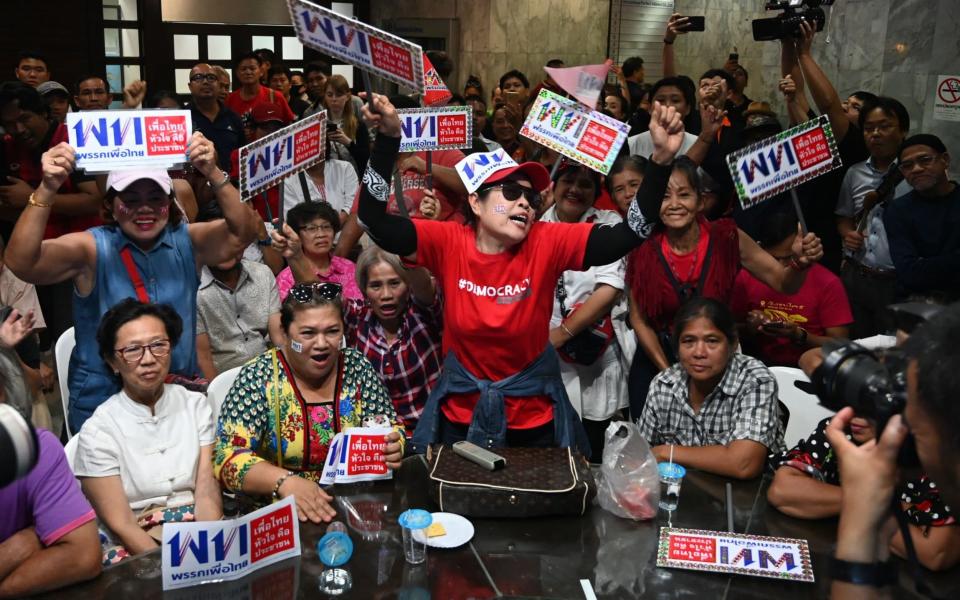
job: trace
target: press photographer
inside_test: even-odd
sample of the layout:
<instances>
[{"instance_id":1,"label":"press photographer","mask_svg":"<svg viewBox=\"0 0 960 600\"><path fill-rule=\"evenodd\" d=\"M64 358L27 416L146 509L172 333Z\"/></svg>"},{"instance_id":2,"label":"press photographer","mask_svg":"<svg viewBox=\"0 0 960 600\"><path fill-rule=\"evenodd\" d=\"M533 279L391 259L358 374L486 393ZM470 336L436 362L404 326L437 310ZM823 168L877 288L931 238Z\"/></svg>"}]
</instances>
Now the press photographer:
<instances>
[{"instance_id":1,"label":"press photographer","mask_svg":"<svg viewBox=\"0 0 960 600\"><path fill-rule=\"evenodd\" d=\"M896 568L889 567L889 541L898 525L891 507L900 472L898 458L908 437L912 437L921 467L939 486L947 505L960 506L960 467L944 458L958 455L960 415L954 408L953 395L960 383L960 351L954 342L960 333L960 304L955 304L932 316L920 314L915 310L896 313L901 329L905 320L924 320L901 347L902 364L882 364L849 345L833 352L825 348L824 362L810 375L821 399L828 406L842 398L848 405L833 418L826 430L826 436L837 458L842 481L842 499L836 552L831 571L833 596L840 598L876 597L877 589L895 583ZM876 419L879 439L858 446L846 437L845 432L856 412L866 411ZM905 538L907 555L914 553L912 538ZM945 553L956 552L955 544L944 549Z\"/></svg>"}]
</instances>

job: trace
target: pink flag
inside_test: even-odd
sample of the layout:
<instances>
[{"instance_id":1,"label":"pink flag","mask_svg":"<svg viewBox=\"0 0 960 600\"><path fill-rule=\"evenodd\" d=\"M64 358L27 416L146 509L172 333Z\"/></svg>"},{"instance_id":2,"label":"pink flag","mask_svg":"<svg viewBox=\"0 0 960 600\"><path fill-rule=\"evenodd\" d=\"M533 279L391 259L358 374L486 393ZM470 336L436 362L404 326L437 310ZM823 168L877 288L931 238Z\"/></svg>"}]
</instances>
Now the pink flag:
<instances>
[{"instance_id":1,"label":"pink flag","mask_svg":"<svg viewBox=\"0 0 960 600\"><path fill-rule=\"evenodd\" d=\"M613 62L609 59L602 64L562 68L544 67L544 69L560 87L591 109L596 109L600 94L607 75Z\"/></svg>"},{"instance_id":2,"label":"pink flag","mask_svg":"<svg viewBox=\"0 0 960 600\"><path fill-rule=\"evenodd\" d=\"M434 67L424 52L423 57L424 85L424 92L422 102L424 106L434 107L435 106L445 106L452 98L452 94L445 85Z\"/></svg>"}]
</instances>

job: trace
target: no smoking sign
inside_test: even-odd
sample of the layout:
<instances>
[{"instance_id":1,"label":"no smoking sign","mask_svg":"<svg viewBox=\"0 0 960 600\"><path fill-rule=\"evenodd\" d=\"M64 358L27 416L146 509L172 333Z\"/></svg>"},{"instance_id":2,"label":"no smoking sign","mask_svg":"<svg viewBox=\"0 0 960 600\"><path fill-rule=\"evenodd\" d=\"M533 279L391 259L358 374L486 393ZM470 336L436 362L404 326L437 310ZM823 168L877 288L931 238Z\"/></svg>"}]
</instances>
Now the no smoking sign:
<instances>
[{"instance_id":1,"label":"no smoking sign","mask_svg":"<svg viewBox=\"0 0 960 600\"><path fill-rule=\"evenodd\" d=\"M960 76L951 76L939 75L934 97L934 119L950 121L960 121Z\"/></svg>"}]
</instances>

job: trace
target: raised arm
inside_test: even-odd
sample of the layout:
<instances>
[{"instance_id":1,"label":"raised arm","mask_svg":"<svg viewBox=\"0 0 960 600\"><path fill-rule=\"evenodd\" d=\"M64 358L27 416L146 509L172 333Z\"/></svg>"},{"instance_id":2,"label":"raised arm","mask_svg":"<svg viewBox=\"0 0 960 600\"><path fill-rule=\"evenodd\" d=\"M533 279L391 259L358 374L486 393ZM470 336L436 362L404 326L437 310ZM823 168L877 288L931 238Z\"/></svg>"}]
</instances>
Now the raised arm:
<instances>
[{"instance_id":1,"label":"raised arm","mask_svg":"<svg viewBox=\"0 0 960 600\"><path fill-rule=\"evenodd\" d=\"M741 265L759 280L781 293L790 294L796 293L804 283L807 269L811 264L820 260L823 255L823 249L819 238L812 232L801 238L799 231L793 246L795 260L787 265L783 265L771 255L759 247L755 241L743 231L738 229Z\"/></svg>"},{"instance_id":2,"label":"raised arm","mask_svg":"<svg viewBox=\"0 0 960 600\"><path fill-rule=\"evenodd\" d=\"M77 278L85 275L90 278L95 267L95 244L92 234L85 232L68 234L55 239L43 241L44 232L51 212L56 202L56 192L74 169L75 159L73 148L65 143L61 143L43 154L41 161L43 172L43 178L33 197L33 202L27 205L17 222L6 249L4 261L14 274L25 281L37 285L46 285Z\"/></svg>"},{"instance_id":3,"label":"raised arm","mask_svg":"<svg viewBox=\"0 0 960 600\"><path fill-rule=\"evenodd\" d=\"M369 127L377 126L378 132L372 153L362 179L359 202L358 217L361 224L366 227L370 235L381 248L415 261L417 245L417 236L415 227L409 219L385 213L390 191L390 182L400 143L400 122L395 108L385 96L375 94L373 102L375 112L371 112L368 104L364 104L362 111L365 121Z\"/></svg>"},{"instance_id":4,"label":"raised arm","mask_svg":"<svg viewBox=\"0 0 960 600\"><path fill-rule=\"evenodd\" d=\"M669 18L663 40L662 58L663 66L663 77L675 77L677 74L675 63L674 50L673 45L678 35L686 34L685 28L688 21L687 17L682 17L679 13L675 13Z\"/></svg>"},{"instance_id":5,"label":"raised arm","mask_svg":"<svg viewBox=\"0 0 960 600\"><path fill-rule=\"evenodd\" d=\"M811 95L820 112L828 116L834 134L838 142L844 139L849 129L850 125L842 106L842 102L836 90L812 56L811 50L816 31L812 24L803 20L800 25L802 36L797 42L797 54L804 79L809 87Z\"/></svg>"},{"instance_id":6,"label":"raised arm","mask_svg":"<svg viewBox=\"0 0 960 600\"><path fill-rule=\"evenodd\" d=\"M215 196L225 218L209 222L189 224L189 232L197 260L199 264L216 265L233 257L257 237L257 220L249 209L241 202L239 192L229 181L229 177L218 168L213 144L199 132L194 132L188 150L191 163L200 172L215 191Z\"/></svg>"},{"instance_id":7,"label":"raised arm","mask_svg":"<svg viewBox=\"0 0 960 600\"><path fill-rule=\"evenodd\" d=\"M803 77L803 73L798 60L795 40L791 39L781 40L781 80L778 87L784 95L792 126L808 120L809 105L805 92L805 83Z\"/></svg>"}]
</instances>

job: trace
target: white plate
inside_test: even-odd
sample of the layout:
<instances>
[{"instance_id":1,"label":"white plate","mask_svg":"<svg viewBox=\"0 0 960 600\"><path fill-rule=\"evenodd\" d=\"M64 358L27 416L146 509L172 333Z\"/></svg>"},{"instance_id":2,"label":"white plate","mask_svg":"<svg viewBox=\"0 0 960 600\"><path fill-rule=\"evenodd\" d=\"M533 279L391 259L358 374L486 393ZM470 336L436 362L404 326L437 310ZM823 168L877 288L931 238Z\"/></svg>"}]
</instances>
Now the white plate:
<instances>
[{"instance_id":1,"label":"white plate","mask_svg":"<svg viewBox=\"0 0 960 600\"><path fill-rule=\"evenodd\" d=\"M433 522L438 522L442 524L446 531L445 535L428 538L426 544L431 547L440 548L456 548L470 541L474 534L474 527L470 521L463 517L454 513L440 512L432 512Z\"/></svg>"}]
</instances>

